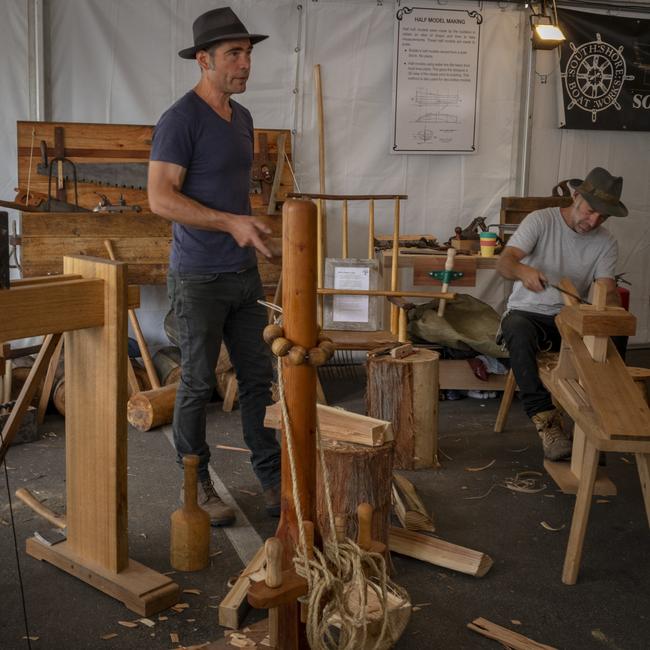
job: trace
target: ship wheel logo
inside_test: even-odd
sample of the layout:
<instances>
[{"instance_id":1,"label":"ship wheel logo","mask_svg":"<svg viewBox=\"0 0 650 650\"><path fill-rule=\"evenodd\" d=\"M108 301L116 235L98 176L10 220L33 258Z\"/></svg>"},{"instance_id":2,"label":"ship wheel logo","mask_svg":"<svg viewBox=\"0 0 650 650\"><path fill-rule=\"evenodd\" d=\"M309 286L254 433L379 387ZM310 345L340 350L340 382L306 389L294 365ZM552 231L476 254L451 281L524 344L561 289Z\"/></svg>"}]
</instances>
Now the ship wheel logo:
<instances>
[{"instance_id":1,"label":"ship wheel logo","mask_svg":"<svg viewBox=\"0 0 650 650\"><path fill-rule=\"evenodd\" d=\"M634 76L626 75L626 62L622 54L623 46L617 48L601 40L601 35L596 33L596 40L585 43L577 47L573 42L569 44L572 51L562 75L567 93L571 100L567 108L571 110L574 106L591 113L592 122L596 122L598 113L613 106L620 111L622 106L617 101L625 81L634 80Z\"/></svg>"}]
</instances>

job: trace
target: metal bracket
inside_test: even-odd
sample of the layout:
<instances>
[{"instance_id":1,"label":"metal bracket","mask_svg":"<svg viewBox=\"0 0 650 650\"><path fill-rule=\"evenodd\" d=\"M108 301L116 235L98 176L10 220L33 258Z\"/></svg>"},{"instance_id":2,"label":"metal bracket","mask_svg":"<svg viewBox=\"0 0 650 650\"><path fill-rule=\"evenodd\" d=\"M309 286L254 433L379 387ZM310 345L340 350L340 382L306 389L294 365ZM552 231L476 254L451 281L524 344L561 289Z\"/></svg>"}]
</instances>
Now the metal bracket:
<instances>
[{"instance_id":1,"label":"metal bracket","mask_svg":"<svg viewBox=\"0 0 650 650\"><path fill-rule=\"evenodd\" d=\"M457 271L451 271L445 270L443 271L432 271L428 273L429 276L440 281L444 284L450 284L452 280L455 280L463 277L465 273Z\"/></svg>"}]
</instances>

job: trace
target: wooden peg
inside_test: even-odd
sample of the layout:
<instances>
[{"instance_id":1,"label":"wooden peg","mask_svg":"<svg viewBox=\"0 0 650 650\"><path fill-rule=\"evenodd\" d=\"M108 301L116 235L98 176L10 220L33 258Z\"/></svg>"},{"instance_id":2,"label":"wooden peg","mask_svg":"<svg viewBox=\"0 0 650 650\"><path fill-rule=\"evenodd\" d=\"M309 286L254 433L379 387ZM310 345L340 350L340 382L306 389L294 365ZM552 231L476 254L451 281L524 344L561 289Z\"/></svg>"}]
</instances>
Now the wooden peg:
<instances>
[{"instance_id":1,"label":"wooden peg","mask_svg":"<svg viewBox=\"0 0 650 650\"><path fill-rule=\"evenodd\" d=\"M306 519L303 523L305 533L306 543L306 551L307 557L311 560L314 556L314 523Z\"/></svg>"},{"instance_id":2,"label":"wooden peg","mask_svg":"<svg viewBox=\"0 0 650 650\"><path fill-rule=\"evenodd\" d=\"M282 559L283 547L281 541L276 537L272 537L267 539L265 543L266 563L266 576L265 581L267 586L271 588L276 588L282 586Z\"/></svg>"},{"instance_id":3,"label":"wooden peg","mask_svg":"<svg viewBox=\"0 0 650 650\"><path fill-rule=\"evenodd\" d=\"M334 519L335 525L335 533L337 542L341 543L345 541L346 535L346 517L343 515L335 515Z\"/></svg>"},{"instance_id":4,"label":"wooden peg","mask_svg":"<svg viewBox=\"0 0 650 650\"><path fill-rule=\"evenodd\" d=\"M359 547L366 551L370 549L372 542L372 537L371 530L372 526L373 508L369 503L362 503L357 507L358 525L358 534L357 543Z\"/></svg>"}]
</instances>

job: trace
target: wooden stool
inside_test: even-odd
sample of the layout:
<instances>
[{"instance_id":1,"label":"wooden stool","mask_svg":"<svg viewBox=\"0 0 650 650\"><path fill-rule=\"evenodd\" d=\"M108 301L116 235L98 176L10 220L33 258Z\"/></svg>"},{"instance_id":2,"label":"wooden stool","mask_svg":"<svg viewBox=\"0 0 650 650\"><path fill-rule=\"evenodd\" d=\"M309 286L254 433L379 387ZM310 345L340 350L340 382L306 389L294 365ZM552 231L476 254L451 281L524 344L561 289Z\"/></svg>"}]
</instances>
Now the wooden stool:
<instances>
[{"instance_id":1,"label":"wooden stool","mask_svg":"<svg viewBox=\"0 0 650 650\"><path fill-rule=\"evenodd\" d=\"M636 318L621 308L607 307L605 303L607 287L604 282L596 281L593 307L571 303L561 311L556 320L562 339L562 343L557 365L551 370L542 369L540 376L545 386L575 422L573 445L570 472L577 484L577 494L561 580L566 584L576 584L597 472L600 452L609 451L635 454L648 522L650 523L650 409L645 398L634 387L634 380L609 337L616 335L629 336L635 334ZM564 288L575 294L575 288L567 281L563 280ZM545 467L555 477L549 465L560 465L546 462Z\"/></svg>"},{"instance_id":2,"label":"wooden stool","mask_svg":"<svg viewBox=\"0 0 650 650\"><path fill-rule=\"evenodd\" d=\"M509 370L506 378L505 385L497 416L495 421L494 432L501 433L505 426L507 418L517 386L513 371ZM646 380L650 379L650 368L644 368L627 366L628 371L635 384L647 401L648 395ZM558 353L543 353L538 356L538 368L544 368L551 370L557 363Z\"/></svg>"}]
</instances>

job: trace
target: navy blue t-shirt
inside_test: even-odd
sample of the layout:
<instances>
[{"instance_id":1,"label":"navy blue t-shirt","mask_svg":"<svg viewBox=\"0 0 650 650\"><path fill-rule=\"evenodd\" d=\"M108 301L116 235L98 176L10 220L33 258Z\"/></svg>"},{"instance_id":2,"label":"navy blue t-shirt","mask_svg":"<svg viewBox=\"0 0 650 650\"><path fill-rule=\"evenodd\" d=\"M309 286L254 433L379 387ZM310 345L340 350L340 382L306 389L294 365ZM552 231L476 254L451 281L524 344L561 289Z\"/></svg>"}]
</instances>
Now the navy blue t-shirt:
<instances>
[{"instance_id":1,"label":"navy blue t-shirt","mask_svg":"<svg viewBox=\"0 0 650 650\"><path fill-rule=\"evenodd\" d=\"M187 170L181 192L187 196L211 208L231 213L249 215L251 211L249 196L251 167L253 160L253 124L251 114L242 106L231 99L232 115L230 123L223 119L202 99L193 91L189 91L165 112L154 129L150 159L178 164ZM183 273L207 273L237 271L257 265L255 251L252 247L241 248L231 235L224 232L199 229L174 222L172 246L170 256L170 269Z\"/></svg>"}]
</instances>

